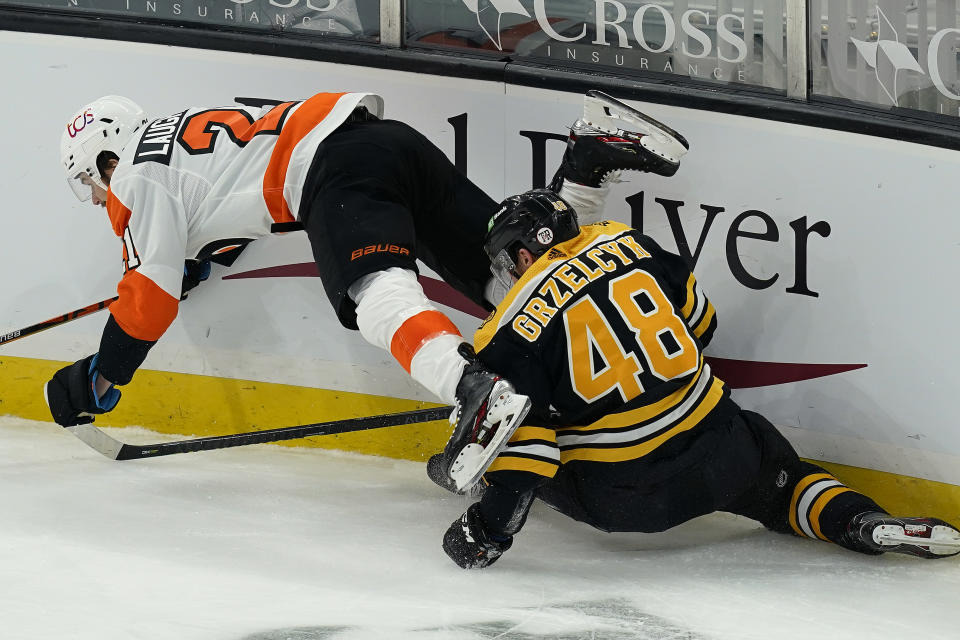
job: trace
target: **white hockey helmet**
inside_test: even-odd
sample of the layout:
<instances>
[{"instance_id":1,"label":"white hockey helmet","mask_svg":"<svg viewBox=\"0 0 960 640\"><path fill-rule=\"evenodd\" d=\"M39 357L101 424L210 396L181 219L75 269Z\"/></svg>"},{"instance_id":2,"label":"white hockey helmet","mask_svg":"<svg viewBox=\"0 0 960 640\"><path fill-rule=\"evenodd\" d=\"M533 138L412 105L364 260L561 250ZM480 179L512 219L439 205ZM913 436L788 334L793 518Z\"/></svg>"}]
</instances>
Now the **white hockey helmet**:
<instances>
[{"instance_id":1,"label":"white hockey helmet","mask_svg":"<svg viewBox=\"0 0 960 640\"><path fill-rule=\"evenodd\" d=\"M109 95L100 98L85 106L68 121L61 138L60 152L68 183L77 197L83 202L91 197L90 181L106 190L97 167L97 156L104 151L110 151L119 156L136 132L148 122L144 111L130 99L121 96Z\"/></svg>"}]
</instances>

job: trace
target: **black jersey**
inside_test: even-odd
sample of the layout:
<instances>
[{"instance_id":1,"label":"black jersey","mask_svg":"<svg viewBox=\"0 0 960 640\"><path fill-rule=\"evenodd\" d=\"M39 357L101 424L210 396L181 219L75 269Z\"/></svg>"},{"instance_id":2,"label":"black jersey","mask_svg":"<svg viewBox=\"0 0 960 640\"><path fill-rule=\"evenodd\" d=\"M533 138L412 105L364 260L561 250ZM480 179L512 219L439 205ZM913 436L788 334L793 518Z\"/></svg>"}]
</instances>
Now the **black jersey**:
<instances>
[{"instance_id":1,"label":"black jersey","mask_svg":"<svg viewBox=\"0 0 960 640\"><path fill-rule=\"evenodd\" d=\"M555 246L533 264L476 333L475 346L480 360L514 384L519 392L530 396L535 408L487 472L487 481L507 480L514 491L523 491L554 475L561 464L623 463L644 457L681 433L689 432L716 413L727 413L733 404L723 383L713 375L701 352L716 329L715 311L682 258L662 249L654 240L624 225L609 221L583 227L577 237Z\"/></svg>"}]
</instances>

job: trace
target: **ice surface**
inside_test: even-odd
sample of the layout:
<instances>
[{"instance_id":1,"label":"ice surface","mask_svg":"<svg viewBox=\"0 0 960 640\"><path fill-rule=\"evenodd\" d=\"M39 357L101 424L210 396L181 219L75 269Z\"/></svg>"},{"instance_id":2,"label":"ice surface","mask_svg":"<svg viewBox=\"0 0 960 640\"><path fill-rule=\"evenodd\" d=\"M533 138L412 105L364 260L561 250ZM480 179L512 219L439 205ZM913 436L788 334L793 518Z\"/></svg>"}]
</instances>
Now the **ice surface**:
<instances>
[{"instance_id":1,"label":"ice surface","mask_svg":"<svg viewBox=\"0 0 960 640\"><path fill-rule=\"evenodd\" d=\"M465 572L451 563L439 547L444 529L467 507L467 500L444 493L426 478L421 464L341 453L263 445L129 462L107 460L55 425L0 417L0 635L1 639L192 640L469 640L758 639L959 638L960 560L924 561L900 555L864 557L827 544L769 533L746 519L716 513L663 534L603 534L537 505L513 548L493 568ZM128 442L160 441L164 437L125 430L110 433Z\"/></svg>"}]
</instances>

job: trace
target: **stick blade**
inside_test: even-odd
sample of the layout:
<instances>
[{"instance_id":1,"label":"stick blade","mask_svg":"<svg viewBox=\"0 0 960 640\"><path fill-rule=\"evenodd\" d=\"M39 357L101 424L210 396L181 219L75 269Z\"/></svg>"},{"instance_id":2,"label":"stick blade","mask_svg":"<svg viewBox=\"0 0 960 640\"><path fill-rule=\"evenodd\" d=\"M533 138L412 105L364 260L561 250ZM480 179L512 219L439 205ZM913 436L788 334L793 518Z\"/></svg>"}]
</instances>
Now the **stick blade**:
<instances>
[{"instance_id":1,"label":"stick blade","mask_svg":"<svg viewBox=\"0 0 960 640\"><path fill-rule=\"evenodd\" d=\"M122 459L121 454L125 445L106 434L92 424L84 424L64 428L86 444L106 457L115 460Z\"/></svg>"}]
</instances>

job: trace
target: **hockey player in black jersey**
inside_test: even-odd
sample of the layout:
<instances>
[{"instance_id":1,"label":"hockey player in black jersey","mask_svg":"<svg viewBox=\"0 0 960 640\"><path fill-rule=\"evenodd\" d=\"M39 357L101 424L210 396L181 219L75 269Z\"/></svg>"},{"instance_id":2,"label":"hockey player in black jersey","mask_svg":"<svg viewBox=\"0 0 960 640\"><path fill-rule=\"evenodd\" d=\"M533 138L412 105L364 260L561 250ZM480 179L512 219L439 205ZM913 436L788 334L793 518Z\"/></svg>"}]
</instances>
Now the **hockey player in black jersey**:
<instances>
[{"instance_id":1,"label":"hockey player in black jersey","mask_svg":"<svg viewBox=\"0 0 960 640\"><path fill-rule=\"evenodd\" d=\"M482 568L499 559L523 525L534 498L573 518L605 531L659 532L717 510L753 518L772 530L827 541L867 554L894 551L931 559L960 554L960 531L937 518L893 518L869 497L851 489L822 468L800 460L791 445L763 416L739 407L701 354L717 327L716 311L682 258L663 249L652 239L616 221L579 226L574 208L550 190L536 190L506 200L491 221L484 245L497 273L513 288L474 336L477 362L509 378L533 403L529 415L484 475L483 497L450 526L443 539L443 549L461 568Z\"/></svg>"}]
</instances>

